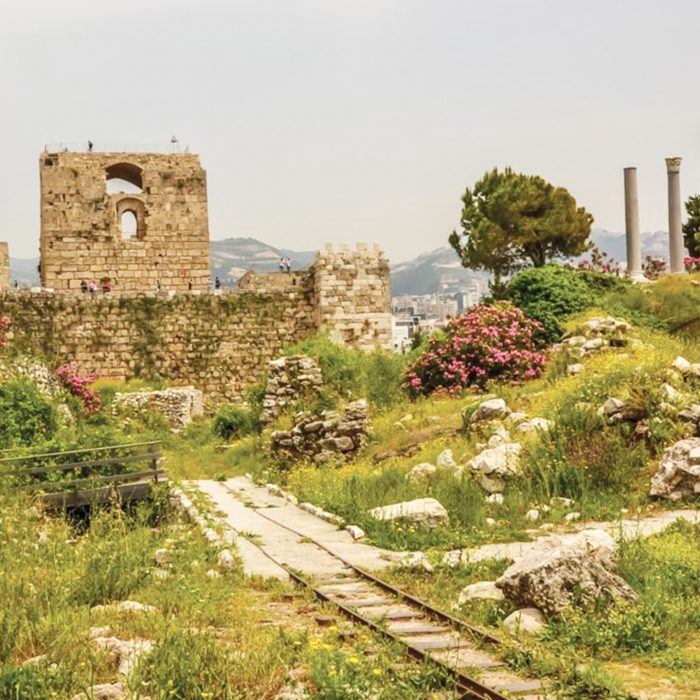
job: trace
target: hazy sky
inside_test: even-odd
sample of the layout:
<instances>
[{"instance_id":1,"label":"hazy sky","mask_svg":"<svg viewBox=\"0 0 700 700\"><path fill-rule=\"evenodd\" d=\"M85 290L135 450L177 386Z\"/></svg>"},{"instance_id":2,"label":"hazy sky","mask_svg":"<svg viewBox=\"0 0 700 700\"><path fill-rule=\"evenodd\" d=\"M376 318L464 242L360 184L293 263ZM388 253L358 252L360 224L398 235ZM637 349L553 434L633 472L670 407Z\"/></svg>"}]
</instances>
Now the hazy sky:
<instances>
[{"instance_id":1,"label":"hazy sky","mask_svg":"<svg viewBox=\"0 0 700 700\"><path fill-rule=\"evenodd\" d=\"M682 197L700 190L700 1L686 0L0 0L0 72L2 163L0 170L0 240L8 240L14 257L36 256L39 236L38 157L46 142L167 143L173 133L200 155L208 176L211 237L252 236L278 246L309 250L329 241L378 241L396 261L442 245L459 220L461 193L489 167L509 165L567 187L595 217L595 227L623 231L622 167L638 165L642 229L667 228L665 156L682 155Z\"/></svg>"}]
</instances>

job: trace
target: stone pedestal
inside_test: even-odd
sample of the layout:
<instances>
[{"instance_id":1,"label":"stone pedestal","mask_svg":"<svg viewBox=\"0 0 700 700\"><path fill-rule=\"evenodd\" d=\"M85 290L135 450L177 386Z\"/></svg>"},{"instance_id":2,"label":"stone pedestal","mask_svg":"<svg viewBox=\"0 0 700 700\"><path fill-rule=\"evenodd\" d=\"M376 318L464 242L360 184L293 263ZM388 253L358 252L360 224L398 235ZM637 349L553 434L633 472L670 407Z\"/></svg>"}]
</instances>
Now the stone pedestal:
<instances>
[{"instance_id":1,"label":"stone pedestal","mask_svg":"<svg viewBox=\"0 0 700 700\"><path fill-rule=\"evenodd\" d=\"M630 277L634 279L642 276L641 250L637 182L637 168L628 166L624 171L625 209L626 237L627 270Z\"/></svg>"},{"instance_id":2,"label":"stone pedestal","mask_svg":"<svg viewBox=\"0 0 700 700\"><path fill-rule=\"evenodd\" d=\"M684 255L684 250L681 220L681 208L680 179L679 174L681 162L681 157L671 157L666 159L668 179L669 234L670 246L670 273L679 273L684 271L683 259Z\"/></svg>"}]
</instances>

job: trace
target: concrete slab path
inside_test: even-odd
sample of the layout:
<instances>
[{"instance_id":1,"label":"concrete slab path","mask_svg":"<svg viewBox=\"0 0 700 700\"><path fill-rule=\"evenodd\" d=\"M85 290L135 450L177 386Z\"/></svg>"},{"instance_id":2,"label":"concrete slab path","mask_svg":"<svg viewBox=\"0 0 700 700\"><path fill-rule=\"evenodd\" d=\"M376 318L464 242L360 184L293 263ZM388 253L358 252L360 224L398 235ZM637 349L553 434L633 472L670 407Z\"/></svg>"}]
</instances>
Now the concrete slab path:
<instances>
[{"instance_id":1,"label":"concrete slab path","mask_svg":"<svg viewBox=\"0 0 700 700\"><path fill-rule=\"evenodd\" d=\"M237 532L251 537L266 552L275 559L296 570L315 576L332 574L338 570L338 561L305 538L311 538L349 563L367 569L380 569L392 565L406 553L394 552L354 541L349 533L299 508L281 497L269 493L266 488L257 486L246 477L236 477L223 482L204 480L187 482L209 498L213 506L222 513L226 523ZM242 538L238 538L239 550L246 573L287 578L286 571L275 564L254 544ZM302 534L296 534L285 528L290 528Z\"/></svg>"}]
</instances>

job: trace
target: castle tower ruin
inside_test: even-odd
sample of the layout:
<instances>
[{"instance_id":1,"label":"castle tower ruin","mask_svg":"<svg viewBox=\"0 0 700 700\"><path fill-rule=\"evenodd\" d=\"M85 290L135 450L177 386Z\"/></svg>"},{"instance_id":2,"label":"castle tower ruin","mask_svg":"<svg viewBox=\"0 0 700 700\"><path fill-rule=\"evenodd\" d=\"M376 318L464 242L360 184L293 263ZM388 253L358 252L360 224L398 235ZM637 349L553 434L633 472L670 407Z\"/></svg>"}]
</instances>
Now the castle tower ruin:
<instances>
[{"instance_id":1,"label":"castle tower ruin","mask_svg":"<svg viewBox=\"0 0 700 700\"><path fill-rule=\"evenodd\" d=\"M41 286L61 290L79 290L82 281L99 283L108 280L114 292L123 292L207 290L210 275L206 175L195 154L120 153L48 151L40 156L41 196Z\"/></svg>"}]
</instances>

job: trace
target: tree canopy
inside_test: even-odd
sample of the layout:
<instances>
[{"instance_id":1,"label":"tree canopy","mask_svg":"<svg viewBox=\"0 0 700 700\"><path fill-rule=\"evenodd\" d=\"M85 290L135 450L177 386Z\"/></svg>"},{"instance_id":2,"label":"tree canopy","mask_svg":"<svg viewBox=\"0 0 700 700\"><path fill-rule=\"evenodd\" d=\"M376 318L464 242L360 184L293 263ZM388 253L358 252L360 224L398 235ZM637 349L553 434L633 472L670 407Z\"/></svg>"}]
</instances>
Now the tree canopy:
<instances>
[{"instance_id":1,"label":"tree canopy","mask_svg":"<svg viewBox=\"0 0 700 700\"><path fill-rule=\"evenodd\" d=\"M694 195L689 197L685 205L688 216L687 222L683 225L684 243L690 256L695 257L700 257L700 195Z\"/></svg>"},{"instance_id":2,"label":"tree canopy","mask_svg":"<svg viewBox=\"0 0 700 700\"><path fill-rule=\"evenodd\" d=\"M564 188L553 186L540 177L516 173L507 167L502 173L495 168L483 176L471 189L467 188L462 198L461 232L453 231L449 240L466 268L492 270L498 279L530 265L540 267L555 257L579 255L587 249L593 217L582 207L577 207L575 198Z\"/></svg>"}]
</instances>

